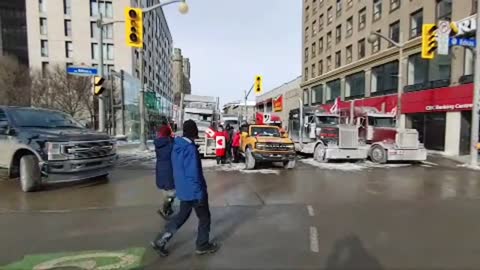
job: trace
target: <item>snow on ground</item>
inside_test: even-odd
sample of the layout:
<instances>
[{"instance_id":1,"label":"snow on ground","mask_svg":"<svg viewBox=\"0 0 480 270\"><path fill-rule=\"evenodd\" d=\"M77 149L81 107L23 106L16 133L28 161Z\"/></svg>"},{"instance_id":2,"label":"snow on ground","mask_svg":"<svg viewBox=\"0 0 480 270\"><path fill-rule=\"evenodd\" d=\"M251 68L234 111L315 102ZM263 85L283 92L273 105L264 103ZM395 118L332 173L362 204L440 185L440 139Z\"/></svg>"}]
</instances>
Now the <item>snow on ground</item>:
<instances>
[{"instance_id":1,"label":"snow on ground","mask_svg":"<svg viewBox=\"0 0 480 270\"><path fill-rule=\"evenodd\" d=\"M396 163L392 164L377 164L369 161L359 162L353 162L331 163L323 163L316 161L312 158L307 159L302 159L301 162L316 167L329 170L350 171L359 171L372 168L381 168L379 169L388 168L392 168L407 167L413 164L400 164Z\"/></svg>"}]
</instances>

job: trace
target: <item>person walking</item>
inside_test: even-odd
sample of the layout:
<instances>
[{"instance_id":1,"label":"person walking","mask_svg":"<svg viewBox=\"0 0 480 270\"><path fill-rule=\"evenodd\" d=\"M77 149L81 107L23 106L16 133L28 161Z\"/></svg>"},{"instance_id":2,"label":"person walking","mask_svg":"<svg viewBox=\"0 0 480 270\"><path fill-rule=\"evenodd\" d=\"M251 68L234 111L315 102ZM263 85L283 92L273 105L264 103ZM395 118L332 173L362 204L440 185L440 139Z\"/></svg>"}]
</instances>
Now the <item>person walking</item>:
<instances>
[{"instance_id":1,"label":"person walking","mask_svg":"<svg viewBox=\"0 0 480 270\"><path fill-rule=\"evenodd\" d=\"M175 187L173 177L173 171L172 166L171 153L173 148L173 144L172 131L168 124L163 124L157 133L157 137L154 141L156 156L156 184L159 189L163 191L164 199L162 208L157 211L163 218L167 219L173 214L172 205L174 201L175 197Z\"/></svg>"},{"instance_id":2,"label":"person walking","mask_svg":"<svg viewBox=\"0 0 480 270\"><path fill-rule=\"evenodd\" d=\"M232 160L233 155L232 154L232 145L234 134L234 128L228 123L227 122L226 128L226 132L228 136L226 138L226 159L228 160Z\"/></svg>"},{"instance_id":3,"label":"person walking","mask_svg":"<svg viewBox=\"0 0 480 270\"><path fill-rule=\"evenodd\" d=\"M196 254L201 255L216 252L219 248L218 244L210 242L209 238L210 233L211 217L209 208L207 187L203 172L200 156L197 147L194 142L198 135L198 129L196 123L191 120L186 120L183 126L183 137L179 137L175 138L172 154L173 173L177 196L180 201L180 211L167 223L163 232L159 234L151 244L154 249L162 256L168 256L167 243L189 218L193 208L198 218L198 227L196 243Z\"/></svg>"},{"instance_id":4,"label":"person walking","mask_svg":"<svg viewBox=\"0 0 480 270\"><path fill-rule=\"evenodd\" d=\"M233 161L234 163L238 163L239 161L239 151L240 145L241 135L240 131L236 131L238 132L235 132L234 137L232 141L233 155Z\"/></svg>"},{"instance_id":5,"label":"person walking","mask_svg":"<svg viewBox=\"0 0 480 270\"><path fill-rule=\"evenodd\" d=\"M228 136L227 132L225 132L223 127L224 126L220 125L215 133L215 137L216 149L215 147L216 154L216 158L217 164L223 164L225 163L226 151L227 135Z\"/></svg>"}]
</instances>

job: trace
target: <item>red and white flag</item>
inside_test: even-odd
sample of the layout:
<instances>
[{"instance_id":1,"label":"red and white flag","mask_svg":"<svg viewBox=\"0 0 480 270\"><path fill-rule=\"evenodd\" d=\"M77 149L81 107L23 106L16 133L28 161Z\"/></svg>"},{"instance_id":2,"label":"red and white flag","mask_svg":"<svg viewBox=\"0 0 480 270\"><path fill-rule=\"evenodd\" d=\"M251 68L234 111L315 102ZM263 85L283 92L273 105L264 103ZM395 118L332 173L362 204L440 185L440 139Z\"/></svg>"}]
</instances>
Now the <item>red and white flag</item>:
<instances>
[{"instance_id":1,"label":"red and white flag","mask_svg":"<svg viewBox=\"0 0 480 270\"><path fill-rule=\"evenodd\" d=\"M339 98L338 96L335 100L335 101L333 105L330 109L330 113L335 114L338 112L338 102Z\"/></svg>"},{"instance_id":2,"label":"red and white flag","mask_svg":"<svg viewBox=\"0 0 480 270\"><path fill-rule=\"evenodd\" d=\"M208 128L205 130L206 135L207 133L207 138L213 138L215 136L215 132L212 130L214 129Z\"/></svg>"}]
</instances>

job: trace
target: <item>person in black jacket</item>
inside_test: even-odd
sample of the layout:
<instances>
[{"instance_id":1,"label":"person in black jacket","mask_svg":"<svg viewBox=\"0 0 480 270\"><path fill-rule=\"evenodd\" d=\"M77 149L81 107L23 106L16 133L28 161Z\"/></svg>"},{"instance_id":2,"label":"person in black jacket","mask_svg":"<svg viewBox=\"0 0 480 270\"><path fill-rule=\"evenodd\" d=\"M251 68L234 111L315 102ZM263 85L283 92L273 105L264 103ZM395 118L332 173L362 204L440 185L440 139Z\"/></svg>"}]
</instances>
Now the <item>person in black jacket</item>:
<instances>
[{"instance_id":1,"label":"person in black jacket","mask_svg":"<svg viewBox=\"0 0 480 270\"><path fill-rule=\"evenodd\" d=\"M173 141L171 128L167 124L163 124L158 132L158 136L154 141L155 148L156 154L156 184L159 189L163 191L164 195L164 201L162 209L158 209L158 213L167 220L173 213L172 206L175 198L175 188L173 176L173 171L172 166L171 155L173 147Z\"/></svg>"}]
</instances>

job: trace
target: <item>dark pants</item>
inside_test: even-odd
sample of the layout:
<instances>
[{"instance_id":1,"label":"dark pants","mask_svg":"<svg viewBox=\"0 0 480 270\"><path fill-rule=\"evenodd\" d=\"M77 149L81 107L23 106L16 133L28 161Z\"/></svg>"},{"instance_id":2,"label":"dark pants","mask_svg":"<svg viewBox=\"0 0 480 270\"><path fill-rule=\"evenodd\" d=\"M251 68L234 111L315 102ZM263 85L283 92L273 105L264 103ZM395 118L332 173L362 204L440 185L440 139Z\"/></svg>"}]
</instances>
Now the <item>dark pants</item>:
<instances>
[{"instance_id":1,"label":"dark pants","mask_svg":"<svg viewBox=\"0 0 480 270\"><path fill-rule=\"evenodd\" d=\"M227 142L226 147L226 157L227 159L231 159L232 157L232 146L230 142Z\"/></svg>"},{"instance_id":2,"label":"dark pants","mask_svg":"<svg viewBox=\"0 0 480 270\"><path fill-rule=\"evenodd\" d=\"M200 249L206 246L209 242L209 238L211 221L211 217L209 208L208 199L201 201L180 201L180 210L178 214L173 217L166 226L165 232L171 234L170 238L181 228L191 215L192 209L194 209L197 216L199 220L198 223L198 228L196 244L197 249Z\"/></svg>"},{"instance_id":3,"label":"dark pants","mask_svg":"<svg viewBox=\"0 0 480 270\"><path fill-rule=\"evenodd\" d=\"M239 162L239 147L233 147L233 158L234 162Z\"/></svg>"}]
</instances>

